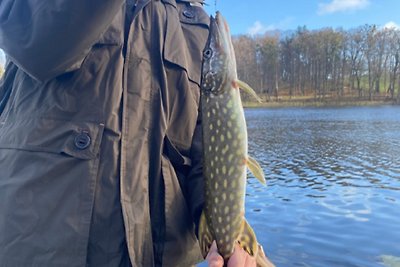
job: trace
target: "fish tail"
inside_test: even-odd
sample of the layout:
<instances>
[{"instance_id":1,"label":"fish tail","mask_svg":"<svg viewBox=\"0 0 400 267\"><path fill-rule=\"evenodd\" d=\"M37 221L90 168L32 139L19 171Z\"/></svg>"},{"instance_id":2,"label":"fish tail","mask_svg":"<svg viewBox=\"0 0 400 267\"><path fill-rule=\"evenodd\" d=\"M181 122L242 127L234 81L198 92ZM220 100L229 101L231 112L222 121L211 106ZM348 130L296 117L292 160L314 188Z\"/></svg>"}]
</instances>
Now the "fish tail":
<instances>
[{"instance_id":1,"label":"fish tail","mask_svg":"<svg viewBox=\"0 0 400 267\"><path fill-rule=\"evenodd\" d=\"M252 256L256 255L258 249L258 245L256 237L254 232L252 228L244 218L242 226L242 230L238 240L239 245L249 254Z\"/></svg>"},{"instance_id":2,"label":"fish tail","mask_svg":"<svg viewBox=\"0 0 400 267\"><path fill-rule=\"evenodd\" d=\"M261 245L258 245L258 249L257 253L256 258L257 267L275 267L275 265L267 258Z\"/></svg>"},{"instance_id":3,"label":"fish tail","mask_svg":"<svg viewBox=\"0 0 400 267\"><path fill-rule=\"evenodd\" d=\"M275 265L269 261L265 255L263 250L261 246L259 245L257 241L256 236L252 228L245 219L244 221L243 219L242 231L239 237L238 243L248 254L255 257L256 258L257 266L260 267L274 267Z\"/></svg>"}]
</instances>

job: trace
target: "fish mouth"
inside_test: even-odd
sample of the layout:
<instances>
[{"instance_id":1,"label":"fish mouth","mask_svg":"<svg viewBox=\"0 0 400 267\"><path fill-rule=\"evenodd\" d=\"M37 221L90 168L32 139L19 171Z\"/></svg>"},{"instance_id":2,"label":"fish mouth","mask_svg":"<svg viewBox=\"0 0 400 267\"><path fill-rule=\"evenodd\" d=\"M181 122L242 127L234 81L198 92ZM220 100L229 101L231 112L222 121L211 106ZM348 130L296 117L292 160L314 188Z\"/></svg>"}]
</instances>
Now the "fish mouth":
<instances>
[{"instance_id":1,"label":"fish mouth","mask_svg":"<svg viewBox=\"0 0 400 267\"><path fill-rule=\"evenodd\" d=\"M212 36L216 44L218 49L220 49L224 51L229 51L230 47L229 42L230 44L230 38L229 27L225 19L218 10L215 15L215 17L211 15L210 18L210 23L209 30L210 36Z\"/></svg>"},{"instance_id":2,"label":"fish mouth","mask_svg":"<svg viewBox=\"0 0 400 267\"><path fill-rule=\"evenodd\" d=\"M235 59L234 49L232 44L230 30L229 26L226 20L222 14L218 11L217 11L215 15L215 18L211 16L210 27L210 32L215 38L219 48L222 52L223 50L227 57L233 60Z\"/></svg>"},{"instance_id":3,"label":"fish mouth","mask_svg":"<svg viewBox=\"0 0 400 267\"><path fill-rule=\"evenodd\" d=\"M226 41L227 42L229 42L230 38L230 30L228 24L226 20L221 14L218 10L216 13L216 15L215 20L221 34L222 39Z\"/></svg>"},{"instance_id":4,"label":"fish mouth","mask_svg":"<svg viewBox=\"0 0 400 267\"><path fill-rule=\"evenodd\" d=\"M229 28L227 23L223 17L218 11L215 16L216 17L210 16L209 32L209 36L207 44L203 52L202 79L202 88L205 95L209 95L211 92L214 96L221 94L226 90L224 85L232 80L236 78L236 65L232 42L229 33Z\"/></svg>"}]
</instances>

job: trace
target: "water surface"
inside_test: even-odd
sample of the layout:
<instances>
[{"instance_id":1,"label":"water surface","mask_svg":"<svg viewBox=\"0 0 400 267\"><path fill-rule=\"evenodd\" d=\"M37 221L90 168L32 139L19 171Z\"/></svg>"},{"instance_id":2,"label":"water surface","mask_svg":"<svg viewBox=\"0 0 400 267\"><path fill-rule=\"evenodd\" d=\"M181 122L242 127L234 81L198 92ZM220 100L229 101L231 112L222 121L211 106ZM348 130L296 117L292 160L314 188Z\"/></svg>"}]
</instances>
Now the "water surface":
<instances>
[{"instance_id":1,"label":"water surface","mask_svg":"<svg viewBox=\"0 0 400 267\"><path fill-rule=\"evenodd\" d=\"M380 107L252 109L246 109L249 139L249 153L258 160L266 173L268 186L264 188L254 177L248 180L246 204L246 216L256 232L260 243L264 245L266 252L277 266L381 266L381 255L391 255L400 256L400 106L384 106Z\"/></svg>"}]
</instances>

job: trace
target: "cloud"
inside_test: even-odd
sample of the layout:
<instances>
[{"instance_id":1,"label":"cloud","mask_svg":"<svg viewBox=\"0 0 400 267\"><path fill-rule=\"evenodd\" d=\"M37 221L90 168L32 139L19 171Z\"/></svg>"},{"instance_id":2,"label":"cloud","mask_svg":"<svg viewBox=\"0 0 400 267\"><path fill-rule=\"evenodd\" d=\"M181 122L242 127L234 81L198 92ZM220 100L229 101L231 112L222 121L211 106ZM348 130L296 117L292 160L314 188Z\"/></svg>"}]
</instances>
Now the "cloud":
<instances>
[{"instance_id":1,"label":"cloud","mask_svg":"<svg viewBox=\"0 0 400 267\"><path fill-rule=\"evenodd\" d=\"M264 33L268 30L268 27L263 25L260 21L255 21L254 23L247 31L248 34L251 35L263 34Z\"/></svg>"},{"instance_id":2,"label":"cloud","mask_svg":"<svg viewBox=\"0 0 400 267\"><path fill-rule=\"evenodd\" d=\"M261 22L259 21L255 21L253 25L249 28L248 27L247 33L252 36L262 34L266 33L265 32L277 30L282 30L288 28L288 27L293 20L293 18L289 17L275 24L270 24L266 26Z\"/></svg>"},{"instance_id":3,"label":"cloud","mask_svg":"<svg viewBox=\"0 0 400 267\"><path fill-rule=\"evenodd\" d=\"M333 0L329 3L321 3L318 5L319 7L317 12L319 16L320 15L328 14L337 12L350 11L357 10L365 8L370 4L369 0Z\"/></svg>"},{"instance_id":4,"label":"cloud","mask_svg":"<svg viewBox=\"0 0 400 267\"><path fill-rule=\"evenodd\" d=\"M400 25L399 25L396 23L392 21L388 22L382 27L385 29L393 29L398 30L400 29Z\"/></svg>"}]
</instances>

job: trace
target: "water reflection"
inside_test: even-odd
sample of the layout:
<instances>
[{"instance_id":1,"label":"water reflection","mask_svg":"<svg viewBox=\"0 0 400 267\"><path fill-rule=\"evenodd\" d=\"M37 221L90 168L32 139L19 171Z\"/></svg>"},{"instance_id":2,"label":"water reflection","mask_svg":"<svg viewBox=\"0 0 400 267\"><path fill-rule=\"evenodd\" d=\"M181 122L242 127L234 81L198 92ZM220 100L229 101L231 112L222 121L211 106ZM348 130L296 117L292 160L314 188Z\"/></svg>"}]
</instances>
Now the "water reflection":
<instances>
[{"instance_id":1,"label":"water reflection","mask_svg":"<svg viewBox=\"0 0 400 267\"><path fill-rule=\"evenodd\" d=\"M400 118L400 107L374 107L368 108L314 109L254 109L246 110L246 116L249 132L249 151L260 163L265 170L268 186L264 187L254 179L248 179L248 195L246 199L246 214L259 237L261 243L265 245L272 258L278 266L379 266L379 255L383 254L400 256L400 226L399 222L400 212Z\"/></svg>"}]
</instances>

